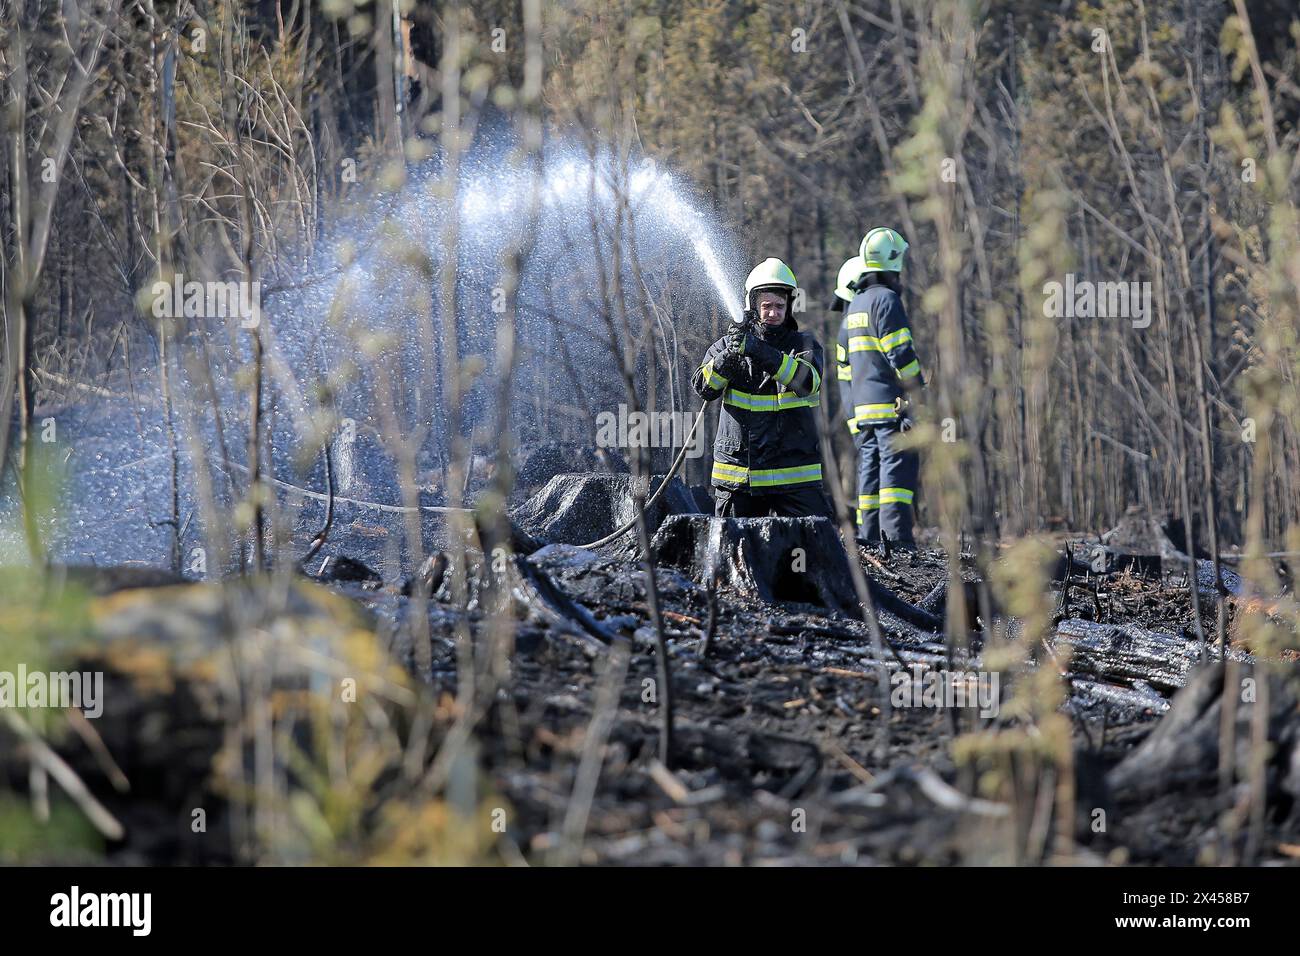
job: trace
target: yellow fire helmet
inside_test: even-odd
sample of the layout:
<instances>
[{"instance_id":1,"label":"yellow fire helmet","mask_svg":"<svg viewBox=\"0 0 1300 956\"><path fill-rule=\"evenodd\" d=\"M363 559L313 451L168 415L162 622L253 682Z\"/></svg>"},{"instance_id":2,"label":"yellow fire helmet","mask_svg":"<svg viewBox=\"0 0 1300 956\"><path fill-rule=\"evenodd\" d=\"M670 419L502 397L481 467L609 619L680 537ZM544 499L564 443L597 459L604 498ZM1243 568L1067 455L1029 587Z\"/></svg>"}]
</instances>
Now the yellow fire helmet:
<instances>
[{"instance_id":1,"label":"yellow fire helmet","mask_svg":"<svg viewBox=\"0 0 1300 956\"><path fill-rule=\"evenodd\" d=\"M901 272L904 255L908 248L908 243L893 229L886 227L878 227L870 231L864 236L860 248L860 253L864 263L864 271L873 272Z\"/></svg>"}]
</instances>

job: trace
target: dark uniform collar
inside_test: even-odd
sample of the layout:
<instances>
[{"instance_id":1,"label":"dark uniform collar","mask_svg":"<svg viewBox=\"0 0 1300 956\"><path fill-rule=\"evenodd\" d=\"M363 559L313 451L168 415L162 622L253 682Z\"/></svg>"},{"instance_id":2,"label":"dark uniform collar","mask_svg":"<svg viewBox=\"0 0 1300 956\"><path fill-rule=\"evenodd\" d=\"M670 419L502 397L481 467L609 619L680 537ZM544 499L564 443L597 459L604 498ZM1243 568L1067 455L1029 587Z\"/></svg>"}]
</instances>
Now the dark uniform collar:
<instances>
[{"instance_id":1,"label":"dark uniform collar","mask_svg":"<svg viewBox=\"0 0 1300 956\"><path fill-rule=\"evenodd\" d=\"M765 322L762 327L762 339L769 344L776 344L786 339L786 337L798 331L798 326L791 313L787 312L785 319L781 325L774 327L767 326Z\"/></svg>"}]
</instances>

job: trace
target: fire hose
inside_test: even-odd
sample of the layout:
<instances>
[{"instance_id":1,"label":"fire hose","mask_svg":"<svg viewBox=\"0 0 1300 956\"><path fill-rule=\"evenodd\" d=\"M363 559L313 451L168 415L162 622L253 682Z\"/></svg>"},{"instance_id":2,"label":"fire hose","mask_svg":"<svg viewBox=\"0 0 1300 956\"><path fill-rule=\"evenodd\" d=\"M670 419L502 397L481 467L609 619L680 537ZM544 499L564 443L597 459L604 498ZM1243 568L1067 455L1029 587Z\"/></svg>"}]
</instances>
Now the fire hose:
<instances>
[{"instance_id":1,"label":"fire hose","mask_svg":"<svg viewBox=\"0 0 1300 956\"><path fill-rule=\"evenodd\" d=\"M642 511L655 503L680 469L690 444L708 406L707 401L697 415L679 453L660 486L646 501ZM602 546L622 536L635 526L638 515L609 535L579 547L588 549ZM738 327L731 335L743 335L746 330L756 328L760 322L757 313L751 310L746 310L742 321L738 322Z\"/></svg>"},{"instance_id":2,"label":"fire hose","mask_svg":"<svg viewBox=\"0 0 1300 956\"><path fill-rule=\"evenodd\" d=\"M692 441L707 408L707 404L701 408L685 438L681 449L661 484L646 501L643 508L648 509L657 501L681 468ZM358 500L335 495L334 501L347 503L364 508L394 513L424 512L445 513L471 513L472 509L457 507L420 506L414 509L405 507ZM294 485L274 478L262 477L264 481L316 500L327 501L330 496ZM636 525L637 516L613 532L598 540L577 547L588 549L602 546L622 536ZM247 474L247 469L239 463L229 462L231 466Z\"/></svg>"},{"instance_id":3,"label":"fire hose","mask_svg":"<svg viewBox=\"0 0 1300 956\"><path fill-rule=\"evenodd\" d=\"M681 468L696 431L699 427L705 411L708 407L707 402L700 410L684 440L682 448L659 487L645 502L642 511L651 507L659 498ZM586 549L600 547L613 541L632 529L641 515L639 514L610 534L593 542L577 546Z\"/></svg>"}]
</instances>

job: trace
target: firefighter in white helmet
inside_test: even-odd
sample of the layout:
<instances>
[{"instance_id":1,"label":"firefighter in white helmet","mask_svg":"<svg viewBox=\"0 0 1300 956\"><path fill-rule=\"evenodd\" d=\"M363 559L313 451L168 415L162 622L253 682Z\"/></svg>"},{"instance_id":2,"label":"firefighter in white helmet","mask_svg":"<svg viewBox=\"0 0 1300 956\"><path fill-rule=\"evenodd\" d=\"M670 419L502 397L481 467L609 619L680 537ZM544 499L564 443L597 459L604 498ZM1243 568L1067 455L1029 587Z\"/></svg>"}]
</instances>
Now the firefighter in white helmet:
<instances>
[{"instance_id":1,"label":"firefighter in white helmet","mask_svg":"<svg viewBox=\"0 0 1300 956\"><path fill-rule=\"evenodd\" d=\"M919 458L915 450L902 447L901 435L912 427L909 412L912 397L923 385L923 377L901 296L901 271L908 244L895 230L881 226L866 233L860 246L861 274L845 288L852 293L839 334L837 346L837 379L841 385L847 422L859 452L857 504L861 537L874 543L885 536L893 546L914 550L914 505L919 473Z\"/></svg>"},{"instance_id":2,"label":"firefighter in white helmet","mask_svg":"<svg viewBox=\"0 0 1300 956\"><path fill-rule=\"evenodd\" d=\"M706 401L721 398L712 475L717 515L739 517L829 515L831 511L822 487L822 468L816 413L820 398L823 352L815 336L799 330L792 313L798 286L792 270L780 259L768 258L753 269L746 280L744 310L738 327L712 344L693 376L693 387Z\"/></svg>"},{"instance_id":3,"label":"firefighter in white helmet","mask_svg":"<svg viewBox=\"0 0 1300 956\"><path fill-rule=\"evenodd\" d=\"M857 489L855 498L856 518L860 537L879 540L878 513L874 509L870 512L871 526L864 529L864 514L861 505L867 491L863 467L867 459L863 452L862 443L869 432L857 429L851 383L851 370L847 349L847 342L842 326L836 346L836 373L841 412L845 419L853 439L857 453L857 463L855 468ZM843 314L856 294L857 284L865 277L865 263L860 254L855 254L841 265L837 275L833 297L827 310L834 314L833 320L841 322ZM870 492L874 496L877 490L872 485Z\"/></svg>"}]
</instances>

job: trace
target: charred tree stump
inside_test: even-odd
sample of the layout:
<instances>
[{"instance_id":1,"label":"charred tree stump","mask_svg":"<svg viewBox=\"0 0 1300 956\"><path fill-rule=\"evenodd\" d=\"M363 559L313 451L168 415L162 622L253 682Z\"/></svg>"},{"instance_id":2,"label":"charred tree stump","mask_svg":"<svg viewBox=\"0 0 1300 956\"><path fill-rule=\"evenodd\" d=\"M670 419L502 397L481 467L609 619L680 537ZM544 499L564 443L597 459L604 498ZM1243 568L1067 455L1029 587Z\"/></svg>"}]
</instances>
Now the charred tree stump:
<instances>
[{"instance_id":1,"label":"charred tree stump","mask_svg":"<svg viewBox=\"0 0 1300 956\"><path fill-rule=\"evenodd\" d=\"M857 619L861 613L843 546L833 525L825 518L720 518L698 515L667 516L651 544L657 561L686 571L695 581L707 587L722 586L769 603L802 603L822 607ZM909 603L868 575L867 582L882 625L891 633L924 640L924 632L941 632L944 623L939 616Z\"/></svg>"},{"instance_id":2,"label":"charred tree stump","mask_svg":"<svg viewBox=\"0 0 1300 956\"><path fill-rule=\"evenodd\" d=\"M546 572L532 563L526 557L514 556L507 567L506 577L510 592L520 612L532 615L551 628L589 642L603 650L617 638L588 609L565 593Z\"/></svg>"},{"instance_id":3,"label":"charred tree stump","mask_svg":"<svg viewBox=\"0 0 1300 956\"><path fill-rule=\"evenodd\" d=\"M511 517L524 532L545 543L584 545L602 538L635 519L637 507L633 492L636 478L625 474L562 474L554 477L536 494L512 513ZM674 478L662 496L646 512L647 529L652 535L668 515L698 513L694 496L679 479ZM633 556L638 551L635 530L630 531L606 546L611 551ZM642 498L660 486L664 476L656 475L651 478L649 489L642 487Z\"/></svg>"},{"instance_id":4,"label":"charred tree stump","mask_svg":"<svg viewBox=\"0 0 1300 956\"><path fill-rule=\"evenodd\" d=\"M657 562L685 570L698 583L710 588L713 582L768 603L798 603L814 605L859 619L861 613L843 545L833 525L825 518L720 518L698 515L674 515L665 519L651 546ZM939 617L906 601L868 576L868 585L883 626L891 631L917 637L916 633L941 631L943 623Z\"/></svg>"},{"instance_id":5,"label":"charred tree stump","mask_svg":"<svg viewBox=\"0 0 1300 956\"><path fill-rule=\"evenodd\" d=\"M698 583L708 587L715 566L719 584L769 603L795 602L814 605L856 616L858 611L844 550L832 524L824 518L717 518L700 515L671 515L664 520L650 545L656 562L685 570ZM720 523L715 557L710 559L710 532L714 522Z\"/></svg>"}]
</instances>

